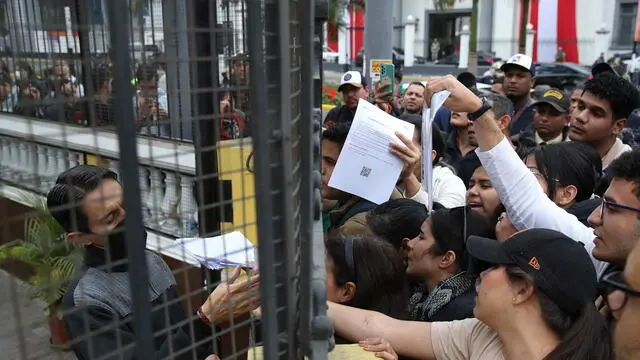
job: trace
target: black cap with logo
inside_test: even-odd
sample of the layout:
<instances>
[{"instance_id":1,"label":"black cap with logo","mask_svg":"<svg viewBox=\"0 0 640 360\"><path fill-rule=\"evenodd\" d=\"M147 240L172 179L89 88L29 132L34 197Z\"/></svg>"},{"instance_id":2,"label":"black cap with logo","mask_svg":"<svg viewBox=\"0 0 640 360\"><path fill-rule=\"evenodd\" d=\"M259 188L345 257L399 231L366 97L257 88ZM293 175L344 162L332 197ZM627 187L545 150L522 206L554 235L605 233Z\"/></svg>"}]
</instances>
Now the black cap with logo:
<instances>
[{"instance_id":1,"label":"black cap with logo","mask_svg":"<svg viewBox=\"0 0 640 360\"><path fill-rule=\"evenodd\" d=\"M572 315L579 313L586 303L593 302L598 292L597 275L589 254L582 244L557 231L545 229L528 229L515 234L510 238L503 242L492 239L475 236L469 236L467 243L467 248L470 255L479 260L495 265L509 265L518 267L530 275L534 280L534 285L562 309Z\"/></svg>"},{"instance_id":2,"label":"black cap with logo","mask_svg":"<svg viewBox=\"0 0 640 360\"><path fill-rule=\"evenodd\" d=\"M564 92L560 90L555 88L551 88L545 92L539 100L532 105L535 106L541 104L548 104L561 113L568 113L570 109L570 99L566 96Z\"/></svg>"}]
</instances>

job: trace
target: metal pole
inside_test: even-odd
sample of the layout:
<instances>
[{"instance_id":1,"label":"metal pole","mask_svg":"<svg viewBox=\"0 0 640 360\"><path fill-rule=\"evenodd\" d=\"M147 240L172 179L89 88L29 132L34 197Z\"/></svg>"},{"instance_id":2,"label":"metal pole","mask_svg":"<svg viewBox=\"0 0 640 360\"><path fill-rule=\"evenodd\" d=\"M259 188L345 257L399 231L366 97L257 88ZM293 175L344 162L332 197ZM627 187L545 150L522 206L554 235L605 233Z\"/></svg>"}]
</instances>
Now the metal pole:
<instances>
[{"instance_id":1,"label":"metal pole","mask_svg":"<svg viewBox=\"0 0 640 360\"><path fill-rule=\"evenodd\" d=\"M368 84L373 87L371 80L372 76L370 69L371 60L392 60L392 48L393 18L391 15L393 12L393 1L385 0L367 0L365 10L365 28L364 32L365 44L366 63L362 65L366 67L365 71L369 80Z\"/></svg>"},{"instance_id":2,"label":"metal pole","mask_svg":"<svg viewBox=\"0 0 640 360\"><path fill-rule=\"evenodd\" d=\"M119 159L122 180L124 205L127 212L127 222L126 231L129 273L133 306L135 338L135 356L139 359L149 358L149 354L155 353L152 334L150 309L147 291L134 291L148 286L148 273L145 259L146 245L144 241L144 231L138 175L139 167L137 153L136 125L133 116L134 112L132 98L134 94L130 85L130 63L128 38L129 26L126 17L121 14L122 9L126 9L128 5L126 0L109 0L109 7L110 31L113 54L115 95L116 94L114 107L116 127L119 141L120 154L127 154Z\"/></svg>"},{"instance_id":3,"label":"metal pole","mask_svg":"<svg viewBox=\"0 0 640 360\"><path fill-rule=\"evenodd\" d=\"M78 28L80 51L82 66L81 83L84 83L84 94L88 100L83 105L87 109L86 113L88 116L88 125L92 127L96 125L96 115L94 103L94 95L95 91L92 74L93 69L91 48L89 38L90 20L88 4L81 1L76 1L76 12L78 19Z\"/></svg>"},{"instance_id":4,"label":"metal pole","mask_svg":"<svg viewBox=\"0 0 640 360\"><path fill-rule=\"evenodd\" d=\"M262 10L259 6L247 6L247 40L248 50L251 55L250 78L250 108L260 112L268 116L263 123L256 121L250 122L251 130L253 134L254 164L254 177L260 180L255 182L258 246L258 263L273 265L275 256L273 245L274 228L273 223L271 157L270 141L273 116L267 111L269 103L266 90L267 78L265 71L267 58L264 53L263 40L268 47L273 42L270 35L265 35L268 39L263 38L264 26ZM260 291L262 302L262 336L265 359L278 359L278 332L276 294L276 276L274 266L260 266L261 282ZM268 60L273 63L273 58Z\"/></svg>"}]
</instances>

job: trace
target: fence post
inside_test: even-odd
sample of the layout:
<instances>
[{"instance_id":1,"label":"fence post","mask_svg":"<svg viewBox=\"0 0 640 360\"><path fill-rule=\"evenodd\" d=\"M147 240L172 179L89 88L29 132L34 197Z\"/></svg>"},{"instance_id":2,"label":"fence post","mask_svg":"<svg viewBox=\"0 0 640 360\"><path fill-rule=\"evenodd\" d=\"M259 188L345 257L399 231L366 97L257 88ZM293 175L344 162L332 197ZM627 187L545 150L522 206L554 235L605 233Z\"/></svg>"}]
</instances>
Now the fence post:
<instances>
[{"instance_id":1,"label":"fence post","mask_svg":"<svg viewBox=\"0 0 640 360\"><path fill-rule=\"evenodd\" d=\"M412 15L408 15L404 28L404 67L410 67L414 65L414 61L415 39L416 23L415 19Z\"/></svg>"},{"instance_id":2,"label":"fence post","mask_svg":"<svg viewBox=\"0 0 640 360\"><path fill-rule=\"evenodd\" d=\"M608 46L607 41L608 34L610 33L605 23L602 23L600 29L596 30L595 43L595 49L594 60L598 58L601 53L605 53L605 60L606 58L606 54Z\"/></svg>"},{"instance_id":3,"label":"fence post","mask_svg":"<svg viewBox=\"0 0 640 360\"><path fill-rule=\"evenodd\" d=\"M469 48L470 34L469 25L464 25L460 33L460 39L459 64L457 68L464 69L468 68Z\"/></svg>"},{"instance_id":4,"label":"fence post","mask_svg":"<svg viewBox=\"0 0 640 360\"><path fill-rule=\"evenodd\" d=\"M530 22L526 27L526 37L525 54L530 57L533 58L533 46L535 31L532 24Z\"/></svg>"},{"instance_id":5,"label":"fence post","mask_svg":"<svg viewBox=\"0 0 640 360\"><path fill-rule=\"evenodd\" d=\"M372 88L373 88L372 75L369 70L371 60L392 60L392 56L393 12L393 1L385 0L368 0L366 4L365 13L365 52L366 56L363 62L364 71Z\"/></svg>"},{"instance_id":6,"label":"fence post","mask_svg":"<svg viewBox=\"0 0 640 360\"><path fill-rule=\"evenodd\" d=\"M144 238L144 230L138 172L139 170L137 152L136 124L133 120L134 108L131 100L133 96L133 90L130 84L130 77L131 61L129 51L129 24L126 17L121 15L122 9L128 9L128 2L124 0L108 0L109 15L110 41L113 51L115 99L114 109L116 126L119 143L120 153L127 155L120 158L120 172L122 179L124 206L127 212L127 225L125 231L127 242L129 277L131 284L131 294L133 306L133 318L135 333L135 357L139 359L147 358L151 354L155 353L151 323L151 312L147 292L134 290L148 287L148 271L145 259L146 245L144 241L133 241Z\"/></svg>"}]
</instances>

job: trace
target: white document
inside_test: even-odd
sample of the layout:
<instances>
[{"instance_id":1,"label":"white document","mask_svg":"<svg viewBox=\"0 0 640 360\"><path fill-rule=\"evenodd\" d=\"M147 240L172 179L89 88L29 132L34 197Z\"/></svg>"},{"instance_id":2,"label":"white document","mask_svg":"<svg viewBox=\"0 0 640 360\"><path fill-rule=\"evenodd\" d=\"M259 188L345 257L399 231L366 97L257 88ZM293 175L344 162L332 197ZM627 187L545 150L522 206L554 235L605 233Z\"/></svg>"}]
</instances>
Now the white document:
<instances>
[{"instance_id":1,"label":"white document","mask_svg":"<svg viewBox=\"0 0 640 360\"><path fill-rule=\"evenodd\" d=\"M432 125L436 114L451 93L446 90L433 94L431 101L431 107L429 108L426 100L423 111L423 119L421 135L422 143L423 161L424 161L422 169L422 186L426 191L428 195L428 200L427 207L429 214L433 208L433 201L432 190L433 186L432 177L432 162L431 158L432 148Z\"/></svg>"},{"instance_id":2,"label":"white document","mask_svg":"<svg viewBox=\"0 0 640 360\"><path fill-rule=\"evenodd\" d=\"M408 138L413 139L414 125L389 115L374 105L364 100L360 99L348 136L336 164L329 182L330 187L355 195L378 204L388 201L395 187L403 167L403 162L390 152L390 142L403 143L394 133L399 132Z\"/></svg>"},{"instance_id":3,"label":"white document","mask_svg":"<svg viewBox=\"0 0 640 360\"><path fill-rule=\"evenodd\" d=\"M186 254L190 256L208 268L215 270L219 270L227 268L233 268L238 266L245 267L254 267L256 263L256 249L246 237L238 231L214 237L202 238L181 238L176 240L182 248Z\"/></svg>"}]
</instances>

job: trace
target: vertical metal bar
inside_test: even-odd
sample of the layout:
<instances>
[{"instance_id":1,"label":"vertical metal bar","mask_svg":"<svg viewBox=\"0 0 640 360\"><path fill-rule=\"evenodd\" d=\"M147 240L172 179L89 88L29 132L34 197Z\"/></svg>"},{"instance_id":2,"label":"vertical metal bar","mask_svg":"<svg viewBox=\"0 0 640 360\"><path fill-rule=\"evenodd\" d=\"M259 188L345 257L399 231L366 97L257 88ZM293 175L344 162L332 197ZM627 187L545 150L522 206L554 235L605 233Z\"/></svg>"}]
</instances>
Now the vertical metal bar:
<instances>
[{"instance_id":1,"label":"vertical metal bar","mask_svg":"<svg viewBox=\"0 0 640 360\"><path fill-rule=\"evenodd\" d=\"M311 283L313 240L314 191L312 174L315 169L314 164L313 97L314 87L313 83L314 59L313 33L314 25L314 0L303 0L299 6L299 12L301 47L301 87L300 91L301 119L300 129L301 135L301 183L300 190L301 202L300 211L301 227L300 234L301 240L300 299L300 338L301 354L309 355L312 312Z\"/></svg>"},{"instance_id":2,"label":"vertical metal bar","mask_svg":"<svg viewBox=\"0 0 640 360\"><path fill-rule=\"evenodd\" d=\"M93 128L96 124L96 115L95 108L93 105L95 92L92 75L92 56L89 39L89 32L91 20L89 14L89 2L75 0L77 18L79 42L80 48L80 54L82 69L81 79L80 83L84 83L84 94L86 97L84 105L87 111L84 113L89 115L88 125Z\"/></svg>"},{"instance_id":3,"label":"vertical metal bar","mask_svg":"<svg viewBox=\"0 0 640 360\"><path fill-rule=\"evenodd\" d=\"M363 65L367 73L368 84L373 87L371 80L370 65L371 59L375 59L392 60L392 43L393 19L391 15L393 11L393 1L385 0L368 0L366 4L365 19L365 24L377 24L374 26L366 26L364 34L366 61Z\"/></svg>"},{"instance_id":4,"label":"vertical metal bar","mask_svg":"<svg viewBox=\"0 0 640 360\"><path fill-rule=\"evenodd\" d=\"M262 10L260 6L247 6L247 42L252 64L250 68L250 108L257 113L268 114L265 122L250 121L251 129L253 134L254 164L257 224L257 230L259 242L258 249L258 257L261 275L261 284L260 288L262 303L262 336L265 359L276 359L278 352L278 333L276 295L276 276L275 269L272 265L275 257L273 245L273 237L274 233L273 224L271 161L270 143L273 115L269 114L268 108L266 67L261 65L267 61L263 46L265 40L263 36L264 26Z\"/></svg>"},{"instance_id":5,"label":"vertical metal bar","mask_svg":"<svg viewBox=\"0 0 640 360\"><path fill-rule=\"evenodd\" d=\"M134 289L146 288L148 283L148 272L145 257L146 248L144 241L140 241L144 236L140 191L138 179L137 143L135 122L132 116L134 112L132 100L133 95L129 80L130 68L130 58L128 50L128 39L129 25L126 19L117 15L122 9L126 9L128 5L126 0L109 0L111 42L114 52L114 66L115 102L114 107L116 127L119 141L120 154L128 154L120 158L120 173L122 178L124 205L127 212L127 224L126 228L127 246L129 257L129 277L132 285L131 290L133 306L135 337L135 357L142 360L155 352L152 336L150 308L147 293L143 291L134 291Z\"/></svg>"},{"instance_id":6,"label":"vertical metal bar","mask_svg":"<svg viewBox=\"0 0 640 360\"><path fill-rule=\"evenodd\" d=\"M190 57L198 58L193 62L193 88L198 89L197 93L192 94L192 103L194 107L195 129L194 143L196 154L196 187L198 202L199 232L202 237L217 235L220 230L220 215L223 207L219 204L222 197L219 181L218 159L216 141L219 137L219 131L217 114L219 106L214 88L218 86L218 76L219 72L217 58L215 50L215 30L217 6L216 1L202 0L193 0L189 6L192 36ZM206 287L211 288L220 281L220 272L203 270Z\"/></svg>"},{"instance_id":7,"label":"vertical metal bar","mask_svg":"<svg viewBox=\"0 0 640 360\"><path fill-rule=\"evenodd\" d=\"M280 222L281 232L281 241L275 243L276 264L282 264L285 271L277 272L280 276L279 283L278 306L284 308L279 317L279 324L286 324L281 330L287 335L280 344L282 350L291 355L295 353L297 332L296 325L296 296L295 283L297 267L296 254L297 246L293 228L294 217L293 204L293 184L292 127L292 117L291 54L291 36L290 1L277 1L278 7L278 43L279 47L278 58L279 67L280 113L280 137L279 147L280 165L274 177L279 188L279 202L282 213Z\"/></svg>"}]
</instances>

